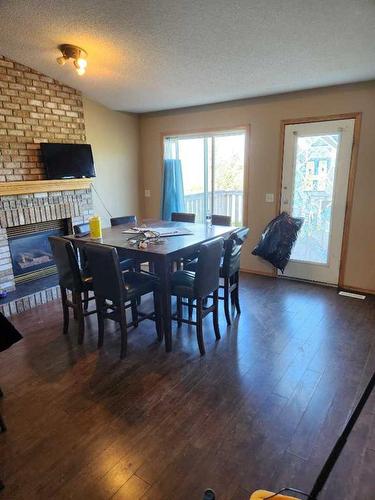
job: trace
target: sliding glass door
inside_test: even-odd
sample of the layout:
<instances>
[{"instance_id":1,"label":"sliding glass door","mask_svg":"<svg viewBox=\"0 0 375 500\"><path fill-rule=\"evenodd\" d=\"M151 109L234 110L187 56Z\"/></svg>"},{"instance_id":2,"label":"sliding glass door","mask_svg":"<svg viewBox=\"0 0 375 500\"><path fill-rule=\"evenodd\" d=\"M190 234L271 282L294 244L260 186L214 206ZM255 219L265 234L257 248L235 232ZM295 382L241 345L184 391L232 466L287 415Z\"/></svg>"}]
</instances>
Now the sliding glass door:
<instances>
[{"instance_id":1,"label":"sliding glass door","mask_svg":"<svg viewBox=\"0 0 375 500\"><path fill-rule=\"evenodd\" d=\"M165 137L165 154L173 155L173 158L181 160L184 190L184 201L185 211L196 213L196 222L203 222L212 214L229 215L233 225L241 225L243 221L243 204L245 149L246 130L238 130L211 134Z\"/></svg>"}]
</instances>

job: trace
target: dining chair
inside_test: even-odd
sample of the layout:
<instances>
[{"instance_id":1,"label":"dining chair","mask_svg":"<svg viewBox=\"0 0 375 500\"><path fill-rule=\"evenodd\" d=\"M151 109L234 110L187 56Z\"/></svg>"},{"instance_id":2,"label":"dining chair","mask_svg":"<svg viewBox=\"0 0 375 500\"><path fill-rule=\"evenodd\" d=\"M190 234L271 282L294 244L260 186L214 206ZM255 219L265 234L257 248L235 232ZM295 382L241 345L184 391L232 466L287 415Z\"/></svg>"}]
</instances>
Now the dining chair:
<instances>
[{"instance_id":1,"label":"dining chair","mask_svg":"<svg viewBox=\"0 0 375 500\"><path fill-rule=\"evenodd\" d=\"M89 276L89 272L87 263L87 259L83 247L74 247L77 255L80 268L83 273ZM85 236L90 234L90 230L89 223L81 223L73 226L73 231L74 235L78 235L80 237ZM84 292L87 293L89 292Z\"/></svg>"},{"instance_id":2,"label":"dining chair","mask_svg":"<svg viewBox=\"0 0 375 500\"><path fill-rule=\"evenodd\" d=\"M71 242L63 238L55 236L49 236L49 240L58 273L63 312L63 333L67 335L69 324L69 308L73 309L74 317L78 322L78 343L82 345L84 336L84 318L89 315L97 311L88 311L88 302L95 297L89 297L89 291L93 290L92 285L92 278L80 269L76 253ZM72 300L68 299L67 291L72 292Z\"/></svg>"},{"instance_id":3,"label":"dining chair","mask_svg":"<svg viewBox=\"0 0 375 500\"><path fill-rule=\"evenodd\" d=\"M98 324L98 348L102 346L104 341L104 320L109 319L120 323L121 343L120 360L125 357L127 350L127 337L128 327L132 326L137 327L140 321L147 319L155 321L156 325L157 337L161 341L163 337L162 330L160 297L157 278L148 274L129 271L125 273L121 272L117 250L112 247L88 243L86 249L90 270L92 271L93 287L95 293ZM149 293L153 293L154 303L154 311L146 314L137 311L137 298ZM125 311L131 307L132 321L128 324Z\"/></svg>"},{"instance_id":4,"label":"dining chair","mask_svg":"<svg viewBox=\"0 0 375 500\"><path fill-rule=\"evenodd\" d=\"M224 289L224 297L219 296L219 299L224 301L224 308L226 320L228 325L231 325L230 301L235 307L239 315L241 312L239 298L239 278L240 262L242 247L249 234L249 228L244 227L234 231L226 241L224 245L224 254L220 268L220 276L223 280L223 284L219 287Z\"/></svg>"},{"instance_id":5,"label":"dining chair","mask_svg":"<svg viewBox=\"0 0 375 500\"><path fill-rule=\"evenodd\" d=\"M5 422L0 412L0 433L5 432L7 429ZM0 398L3 398L3 393L0 387Z\"/></svg>"},{"instance_id":6,"label":"dining chair","mask_svg":"<svg viewBox=\"0 0 375 500\"><path fill-rule=\"evenodd\" d=\"M128 215L130 216L125 216L115 217L110 219L111 225L112 227L124 224L132 224L137 225L137 217L134 215ZM149 271L153 273L154 269L150 262L146 261L134 261L133 259L133 270L138 271L136 272L141 272L141 264L148 264L149 270ZM121 251L119 254L121 259Z\"/></svg>"},{"instance_id":7,"label":"dining chair","mask_svg":"<svg viewBox=\"0 0 375 500\"><path fill-rule=\"evenodd\" d=\"M82 247L75 247L78 255L79 259L80 266L83 272L89 274L89 271L87 262L87 258L85 254L85 248L81 246ZM89 223L82 223L73 226L73 232L75 235L82 236L89 235L90 231ZM120 267L123 272L126 271L135 269L136 265L137 265L133 259L129 258L123 258L120 262Z\"/></svg>"},{"instance_id":8,"label":"dining chair","mask_svg":"<svg viewBox=\"0 0 375 500\"><path fill-rule=\"evenodd\" d=\"M176 314L171 317L177 321L179 327L184 323L196 326L197 340L201 356L205 354L205 348L203 334L203 320L209 313L213 313L213 324L216 340L220 340L220 335L218 319L218 295L220 263L223 247L223 238L218 238L201 244L199 248L199 254L195 271L179 270L172 275L171 282L171 294L177 297L177 309ZM192 307L196 309L196 321L190 318L186 320L183 316L183 305ZM211 306L206 306L205 298L212 296L213 301ZM189 302L183 302L184 298L189 300Z\"/></svg>"},{"instance_id":9,"label":"dining chair","mask_svg":"<svg viewBox=\"0 0 375 500\"><path fill-rule=\"evenodd\" d=\"M172 212L171 215L171 221L181 222L194 223L195 223L195 219L196 215L195 213L173 212Z\"/></svg>"},{"instance_id":10,"label":"dining chair","mask_svg":"<svg viewBox=\"0 0 375 500\"><path fill-rule=\"evenodd\" d=\"M2 416L0 412L0 433L2 433L6 431L7 429L6 425ZM0 491L4 489L4 488L5 487L3 482L0 478ZM0 387L0 398L4 397L3 396L3 393Z\"/></svg>"},{"instance_id":11,"label":"dining chair","mask_svg":"<svg viewBox=\"0 0 375 500\"><path fill-rule=\"evenodd\" d=\"M114 217L110 219L111 227L124 224L132 224L136 225L137 223L137 217L134 215L127 215L129 216L124 216Z\"/></svg>"},{"instance_id":12,"label":"dining chair","mask_svg":"<svg viewBox=\"0 0 375 500\"><path fill-rule=\"evenodd\" d=\"M235 307L239 315L241 312L239 300L239 279L240 261L242 246L249 234L249 228L243 227L232 232L230 236L224 243L224 249L220 267L220 277L223 281L219 288L224 290L224 295L217 298L224 301L224 309L226 320L228 325L231 325L230 301ZM185 264L184 268L188 271L195 271L197 268L198 259ZM189 301L189 314L191 315L192 311L191 306L191 301Z\"/></svg>"},{"instance_id":13,"label":"dining chair","mask_svg":"<svg viewBox=\"0 0 375 500\"><path fill-rule=\"evenodd\" d=\"M211 219L211 224L214 225L227 226L231 226L231 216L225 215L212 214Z\"/></svg>"}]
</instances>

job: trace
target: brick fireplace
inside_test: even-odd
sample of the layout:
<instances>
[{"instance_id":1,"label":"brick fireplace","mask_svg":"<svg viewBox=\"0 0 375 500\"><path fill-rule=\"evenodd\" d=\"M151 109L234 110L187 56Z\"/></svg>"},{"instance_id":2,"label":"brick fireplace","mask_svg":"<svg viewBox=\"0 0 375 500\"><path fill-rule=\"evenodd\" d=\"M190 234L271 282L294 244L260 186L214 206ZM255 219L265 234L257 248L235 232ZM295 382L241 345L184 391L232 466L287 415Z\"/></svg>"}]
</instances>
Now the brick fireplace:
<instances>
[{"instance_id":1,"label":"brick fireplace","mask_svg":"<svg viewBox=\"0 0 375 500\"><path fill-rule=\"evenodd\" d=\"M9 230L15 228L20 229L24 228L28 230L35 229L34 234L51 231L52 225L43 226L42 222L63 221L66 228L63 232L70 232L73 225L87 221L92 212L92 198L90 189L84 190L70 190L58 192L39 193L9 196L0 196L0 219L1 223L0 234L0 289L7 290L9 293L7 298L0 300L0 311L7 316L30 308L40 303L46 302L59 296L59 290L57 284L40 289L40 283L37 282L44 277L36 278L33 282L35 290L28 285L27 291L32 291L24 296L18 294L18 288L22 290L22 280L20 286L15 278L17 274L14 261L16 252L11 252L10 240L16 232ZM39 247L40 252L46 251L43 247Z\"/></svg>"},{"instance_id":2,"label":"brick fireplace","mask_svg":"<svg viewBox=\"0 0 375 500\"><path fill-rule=\"evenodd\" d=\"M48 225L43 229L43 224L58 221L64 221L65 229L71 230L72 225L87 221L92 211L92 201L91 190L88 183L82 190L62 180L60 187L57 180L51 188L50 181L45 181L45 172L41 159L40 142L79 143L86 143L82 98L80 92L34 70L0 55L0 289L8 292L7 298L0 300L0 311L7 315L17 313L58 297L59 292L56 276L52 283L44 278L30 280L26 287L19 280L20 270L14 268L15 253L24 254L19 257L23 261L23 267L27 268L29 262L39 263L48 260L43 254L49 252L40 238L40 249L33 249L29 253L8 243L19 234L35 229L35 233L48 231ZM25 194L19 186L29 186Z\"/></svg>"}]
</instances>

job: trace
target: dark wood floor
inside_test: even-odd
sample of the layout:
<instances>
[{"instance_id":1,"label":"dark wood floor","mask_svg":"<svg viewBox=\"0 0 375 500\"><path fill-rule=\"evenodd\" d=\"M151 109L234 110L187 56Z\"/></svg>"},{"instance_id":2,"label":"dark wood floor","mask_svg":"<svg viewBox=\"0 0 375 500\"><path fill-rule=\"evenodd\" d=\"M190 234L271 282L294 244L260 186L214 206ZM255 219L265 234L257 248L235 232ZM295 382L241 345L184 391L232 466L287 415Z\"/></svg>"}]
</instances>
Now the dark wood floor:
<instances>
[{"instance_id":1,"label":"dark wood floor","mask_svg":"<svg viewBox=\"0 0 375 500\"><path fill-rule=\"evenodd\" d=\"M96 351L96 318L89 318L84 346L78 347L74 328L66 338L61 333L61 310L58 302L45 305L14 318L14 322L24 335L24 340L0 356L0 383L6 396L0 404L8 425L8 432L0 437L0 474L7 485L0 499L148 499L152 500L201 499L202 492L208 485L217 491L219 499L246 499L252 490L262 488L274 490L286 485L309 489L363 387L375 366L375 298L362 301L338 296L334 289L246 275L241 275L242 314L228 330L222 312L220 318L222 340L215 343L209 317L206 321L207 356L200 358L193 329L186 326L174 333L174 351L168 355L157 342L152 323L145 322L131 333L127 359L119 362L119 333L110 325L104 348ZM321 499L375 500L375 399L374 395L367 405Z\"/></svg>"}]
</instances>

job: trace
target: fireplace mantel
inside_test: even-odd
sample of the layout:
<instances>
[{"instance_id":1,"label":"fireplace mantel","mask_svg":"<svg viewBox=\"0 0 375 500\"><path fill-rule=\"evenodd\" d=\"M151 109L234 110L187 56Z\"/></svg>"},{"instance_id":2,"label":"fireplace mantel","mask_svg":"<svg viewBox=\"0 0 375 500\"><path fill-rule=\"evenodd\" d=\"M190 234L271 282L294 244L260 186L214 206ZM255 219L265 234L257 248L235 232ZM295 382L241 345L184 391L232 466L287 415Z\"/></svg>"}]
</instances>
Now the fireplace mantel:
<instances>
[{"instance_id":1,"label":"fireplace mantel","mask_svg":"<svg viewBox=\"0 0 375 500\"><path fill-rule=\"evenodd\" d=\"M47 180L25 181L0 182L0 196L5 196L25 194L40 193L59 191L89 189L92 181L90 178L81 178L79 179L67 179Z\"/></svg>"}]
</instances>

